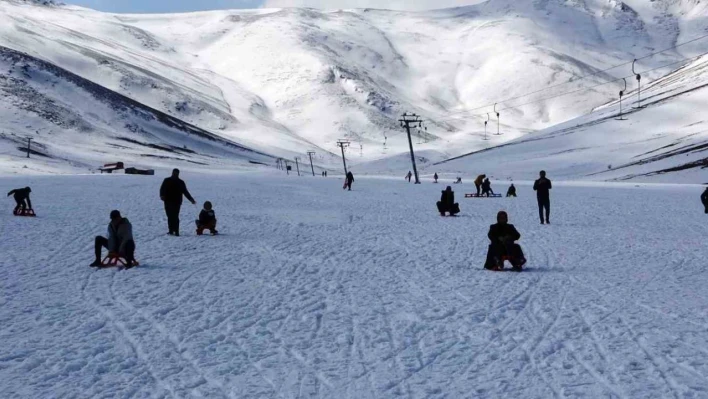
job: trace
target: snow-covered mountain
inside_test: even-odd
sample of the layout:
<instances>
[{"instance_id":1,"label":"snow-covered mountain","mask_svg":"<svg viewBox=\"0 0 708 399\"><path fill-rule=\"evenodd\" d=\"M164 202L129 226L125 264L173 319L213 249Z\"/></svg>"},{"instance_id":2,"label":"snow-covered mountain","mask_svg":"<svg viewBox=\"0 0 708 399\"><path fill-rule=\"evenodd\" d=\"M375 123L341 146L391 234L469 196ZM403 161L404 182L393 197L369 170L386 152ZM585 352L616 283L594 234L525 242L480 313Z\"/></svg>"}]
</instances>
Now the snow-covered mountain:
<instances>
[{"instance_id":1,"label":"snow-covered mountain","mask_svg":"<svg viewBox=\"0 0 708 399\"><path fill-rule=\"evenodd\" d=\"M420 150L433 162L505 142L586 114L616 97L620 84L597 85L632 72L628 66L600 73L604 69L667 48L706 33L708 6L696 0L618 1L613 0L537 1L490 0L479 5L429 12L400 12L377 10L262 9L166 15L118 15L42 2L2 0L0 4L0 46L42 65L53 66L135 103L255 153L290 158L315 149L319 165L338 165L336 139L347 138L354 142L350 156L369 165L387 165L385 158L406 152L408 143L397 121L403 112L415 112L426 118L428 133L416 132ZM21 138L30 135L52 156L88 165L105 158L85 149L90 148L123 157L123 149L105 143L119 137L159 146L193 147L161 125L135 133L129 117L102 113L103 127L89 120L97 115L92 102L70 101L64 105L102 137L92 139L75 126L60 125L25 107L11 94L4 100L3 137ZM700 53L705 46L699 42L641 60L637 66L646 81L656 79L675 68L663 66ZM3 92L13 92L7 82L30 85L55 101L73 94L64 77L47 78L15 72L3 76ZM496 101L501 112L500 126L504 136L493 136L490 142L481 141L484 119ZM229 149L215 148L204 152L220 160L233 158ZM596 75L570 84L557 85L590 73ZM78 136L86 144L82 149L71 145ZM183 153L182 158L211 165L219 162L203 162ZM562 93L591 86L597 87L558 97ZM235 158L247 160L240 151Z\"/></svg>"}]
</instances>

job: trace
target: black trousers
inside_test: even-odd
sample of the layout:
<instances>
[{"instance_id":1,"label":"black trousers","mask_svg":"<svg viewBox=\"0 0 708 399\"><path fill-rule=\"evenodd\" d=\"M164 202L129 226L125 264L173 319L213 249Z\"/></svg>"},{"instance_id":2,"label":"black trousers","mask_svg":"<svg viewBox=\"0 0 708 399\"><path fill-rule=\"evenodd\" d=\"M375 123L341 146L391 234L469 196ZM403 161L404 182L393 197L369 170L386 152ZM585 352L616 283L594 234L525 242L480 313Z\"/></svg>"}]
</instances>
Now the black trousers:
<instances>
[{"instance_id":1,"label":"black trousers","mask_svg":"<svg viewBox=\"0 0 708 399\"><path fill-rule=\"evenodd\" d=\"M480 196L481 190L481 184L479 184L475 183L477 196Z\"/></svg>"},{"instance_id":2,"label":"black trousers","mask_svg":"<svg viewBox=\"0 0 708 399\"><path fill-rule=\"evenodd\" d=\"M539 213L539 217L541 222L549 222L550 214L550 199L543 199L539 198L538 201ZM544 209L545 211L545 220L544 217Z\"/></svg>"},{"instance_id":3,"label":"black trousers","mask_svg":"<svg viewBox=\"0 0 708 399\"><path fill-rule=\"evenodd\" d=\"M173 203L165 202L164 204L166 216L167 216L169 233L173 233L178 234L179 232L180 222L179 217L180 213L181 205L180 203Z\"/></svg>"},{"instance_id":4,"label":"black trousers","mask_svg":"<svg viewBox=\"0 0 708 399\"><path fill-rule=\"evenodd\" d=\"M108 249L108 239L98 235L95 239L95 259L99 261L101 260L101 256L102 248ZM124 253L119 254L127 260L134 260L135 242L132 240L126 242L125 246Z\"/></svg>"},{"instance_id":5,"label":"black trousers","mask_svg":"<svg viewBox=\"0 0 708 399\"><path fill-rule=\"evenodd\" d=\"M705 208L705 213L708 214L708 204L704 204Z\"/></svg>"},{"instance_id":6,"label":"black trousers","mask_svg":"<svg viewBox=\"0 0 708 399\"><path fill-rule=\"evenodd\" d=\"M349 181L345 184L345 188L346 186L350 192L352 187L352 182L350 182Z\"/></svg>"},{"instance_id":7,"label":"black trousers","mask_svg":"<svg viewBox=\"0 0 708 399\"><path fill-rule=\"evenodd\" d=\"M486 262L484 267L488 269L496 267L498 261L499 263L504 256L511 258L510 262L514 267L518 267L522 262L524 255L520 245L510 240L503 243L501 242L495 242L489 245Z\"/></svg>"},{"instance_id":8,"label":"black trousers","mask_svg":"<svg viewBox=\"0 0 708 399\"><path fill-rule=\"evenodd\" d=\"M461 212L458 203L453 204L451 207L444 206L442 202L438 200L437 205L438 211L443 215L447 212L449 212L451 216L453 216Z\"/></svg>"}]
</instances>

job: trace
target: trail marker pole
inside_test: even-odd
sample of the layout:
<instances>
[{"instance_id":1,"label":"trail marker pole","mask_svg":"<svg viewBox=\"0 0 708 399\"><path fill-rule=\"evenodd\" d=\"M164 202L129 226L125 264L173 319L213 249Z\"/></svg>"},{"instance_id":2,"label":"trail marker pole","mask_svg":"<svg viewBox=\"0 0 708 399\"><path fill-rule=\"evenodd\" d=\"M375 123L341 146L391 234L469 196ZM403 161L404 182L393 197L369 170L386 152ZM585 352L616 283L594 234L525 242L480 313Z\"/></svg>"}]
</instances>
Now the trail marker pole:
<instances>
[{"instance_id":1,"label":"trail marker pole","mask_svg":"<svg viewBox=\"0 0 708 399\"><path fill-rule=\"evenodd\" d=\"M342 158L344 167L345 175L348 173L347 166L346 167L345 148L350 145L350 141L341 139L337 141L337 146L341 148Z\"/></svg>"},{"instance_id":2,"label":"trail marker pole","mask_svg":"<svg viewBox=\"0 0 708 399\"><path fill-rule=\"evenodd\" d=\"M31 141L32 139L28 137L27 140L28 140L27 145L27 158L30 158L30 153Z\"/></svg>"},{"instance_id":3,"label":"trail marker pole","mask_svg":"<svg viewBox=\"0 0 708 399\"><path fill-rule=\"evenodd\" d=\"M298 177L300 177L301 176L299 170L299 162L298 162L300 158L298 157L293 158L295 159L297 171Z\"/></svg>"}]
</instances>

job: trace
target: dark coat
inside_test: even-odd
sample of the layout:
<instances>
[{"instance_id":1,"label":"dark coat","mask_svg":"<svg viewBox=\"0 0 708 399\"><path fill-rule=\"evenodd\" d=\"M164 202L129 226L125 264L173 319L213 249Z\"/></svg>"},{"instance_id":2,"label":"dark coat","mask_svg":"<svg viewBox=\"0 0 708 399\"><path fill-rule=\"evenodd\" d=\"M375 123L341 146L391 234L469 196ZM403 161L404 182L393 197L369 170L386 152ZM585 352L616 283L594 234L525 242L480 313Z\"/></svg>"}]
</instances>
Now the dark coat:
<instances>
[{"instance_id":1,"label":"dark coat","mask_svg":"<svg viewBox=\"0 0 708 399\"><path fill-rule=\"evenodd\" d=\"M546 178L541 178L536 180L534 184L533 188L537 193L537 198L540 200L549 200L550 196L550 191L552 188L552 184L550 180Z\"/></svg>"},{"instance_id":2,"label":"dark coat","mask_svg":"<svg viewBox=\"0 0 708 399\"><path fill-rule=\"evenodd\" d=\"M520 234L512 224L498 224L491 225L489 231L488 236L492 243L503 243L506 239L510 239L513 241L519 240L521 236Z\"/></svg>"},{"instance_id":3,"label":"dark coat","mask_svg":"<svg viewBox=\"0 0 708 399\"><path fill-rule=\"evenodd\" d=\"M122 218L118 225L114 227L113 223L109 223L108 228L108 248L109 252L121 254L125 254L126 245L129 241L133 241L132 225L127 218Z\"/></svg>"},{"instance_id":4,"label":"dark coat","mask_svg":"<svg viewBox=\"0 0 708 399\"><path fill-rule=\"evenodd\" d=\"M348 172L346 176L346 179L347 183L353 183L354 181L354 177L352 173L353 172Z\"/></svg>"},{"instance_id":5,"label":"dark coat","mask_svg":"<svg viewBox=\"0 0 708 399\"><path fill-rule=\"evenodd\" d=\"M706 190L701 196L701 200L704 205L708 206L708 189L706 189Z\"/></svg>"},{"instance_id":6,"label":"dark coat","mask_svg":"<svg viewBox=\"0 0 708 399\"><path fill-rule=\"evenodd\" d=\"M443 209L452 209L455 203L455 201L454 192L452 191L443 190L442 192L441 199L440 201L443 207Z\"/></svg>"},{"instance_id":7,"label":"dark coat","mask_svg":"<svg viewBox=\"0 0 708 399\"><path fill-rule=\"evenodd\" d=\"M194 200L186 187L184 181L177 177L169 177L164 180L160 189L160 196L163 201L167 203L181 205L183 200L182 197L186 197L190 202L194 202Z\"/></svg>"},{"instance_id":8,"label":"dark coat","mask_svg":"<svg viewBox=\"0 0 708 399\"><path fill-rule=\"evenodd\" d=\"M31 190L27 188L20 188L22 189L17 189L11 190L8 194L8 196L13 195L16 202L20 203L26 200L28 206L31 210L32 207L30 198L30 194Z\"/></svg>"},{"instance_id":9,"label":"dark coat","mask_svg":"<svg viewBox=\"0 0 708 399\"><path fill-rule=\"evenodd\" d=\"M507 192L507 196L516 195L516 187L514 186L510 186Z\"/></svg>"},{"instance_id":10,"label":"dark coat","mask_svg":"<svg viewBox=\"0 0 708 399\"><path fill-rule=\"evenodd\" d=\"M214 210L206 210L204 209L200 212L199 217L199 224L202 225L210 225L216 222L216 219Z\"/></svg>"},{"instance_id":11,"label":"dark coat","mask_svg":"<svg viewBox=\"0 0 708 399\"><path fill-rule=\"evenodd\" d=\"M487 191L491 191L491 183L489 180L485 180L482 184L482 190L486 192Z\"/></svg>"}]
</instances>

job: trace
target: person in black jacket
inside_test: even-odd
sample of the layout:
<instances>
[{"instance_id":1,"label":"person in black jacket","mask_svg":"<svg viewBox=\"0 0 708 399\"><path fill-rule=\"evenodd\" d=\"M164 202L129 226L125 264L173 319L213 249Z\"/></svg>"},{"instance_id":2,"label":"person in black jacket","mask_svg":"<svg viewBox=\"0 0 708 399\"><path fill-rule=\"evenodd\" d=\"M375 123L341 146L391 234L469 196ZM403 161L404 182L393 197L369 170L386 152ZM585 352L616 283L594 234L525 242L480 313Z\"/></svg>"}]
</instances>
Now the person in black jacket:
<instances>
[{"instance_id":1,"label":"person in black jacket","mask_svg":"<svg viewBox=\"0 0 708 399\"><path fill-rule=\"evenodd\" d=\"M113 210L110 214L110 222L107 230L108 234L108 238L97 236L95 239L95 261L89 266L94 267L99 267L103 266L101 260L101 254L102 248L107 248L110 254L118 255L124 258L126 262L126 268L129 269L135 265L134 258L135 245L133 237L132 226L127 218L123 218L118 210Z\"/></svg>"},{"instance_id":2,"label":"person in black jacket","mask_svg":"<svg viewBox=\"0 0 708 399\"><path fill-rule=\"evenodd\" d=\"M447 186L446 190L442 191L441 200L437 204L438 211L440 212L441 216L446 216L446 212L449 212L450 216L454 216L460 212L459 204L455 202L454 193L451 187Z\"/></svg>"},{"instance_id":3,"label":"person in black jacket","mask_svg":"<svg viewBox=\"0 0 708 399\"><path fill-rule=\"evenodd\" d=\"M348 191L351 191L351 188L354 181L354 177L351 171L348 171L346 175L344 187L343 186L344 189L348 188Z\"/></svg>"},{"instance_id":4,"label":"person in black jacket","mask_svg":"<svg viewBox=\"0 0 708 399\"><path fill-rule=\"evenodd\" d=\"M489 179L487 178L483 181L482 186L482 193L483 197L485 194L488 198L490 195L494 195L494 193L491 187L491 183Z\"/></svg>"},{"instance_id":5,"label":"person in black jacket","mask_svg":"<svg viewBox=\"0 0 708 399\"><path fill-rule=\"evenodd\" d=\"M20 209L22 214L28 209L33 210L30 198L31 188L26 186L25 188L15 189L10 191L7 196L14 195L14 199L16 202L16 206L13 211L13 214L20 214Z\"/></svg>"},{"instance_id":6,"label":"person in black jacket","mask_svg":"<svg viewBox=\"0 0 708 399\"><path fill-rule=\"evenodd\" d=\"M434 176L434 183L436 183L437 185L438 181L439 178L437 173L435 173Z\"/></svg>"},{"instance_id":7,"label":"person in black jacket","mask_svg":"<svg viewBox=\"0 0 708 399\"><path fill-rule=\"evenodd\" d=\"M702 195L701 196L701 200L705 208L705 213L708 214L708 187L706 187L706 189Z\"/></svg>"},{"instance_id":8,"label":"person in black jacket","mask_svg":"<svg viewBox=\"0 0 708 399\"><path fill-rule=\"evenodd\" d=\"M520 271L522 267L526 262L522 249L515 241L519 240L521 235L512 224L508 224L508 216L506 212L500 211L497 215L497 224L491 225L488 236L491 242L488 250L487 259L483 268L493 270L499 270L503 269L503 259L507 258L513 266L513 270Z\"/></svg>"},{"instance_id":9,"label":"person in black jacket","mask_svg":"<svg viewBox=\"0 0 708 399\"><path fill-rule=\"evenodd\" d=\"M513 183L508 189L506 196L507 197L517 197L516 188Z\"/></svg>"},{"instance_id":10,"label":"person in black jacket","mask_svg":"<svg viewBox=\"0 0 708 399\"><path fill-rule=\"evenodd\" d=\"M550 191L552 188L552 184L550 180L546 178L546 172L541 170L539 179L535 181L533 188L537 193L537 198L539 210L539 215L541 224L544 224L544 208L545 210L545 223L550 225L549 215L550 217Z\"/></svg>"},{"instance_id":11,"label":"person in black jacket","mask_svg":"<svg viewBox=\"0 0 708 399\"><path fill-rule=\"evenodd\" d=\"M196 204L196 202L188 191L185 182L179 178L180 169L174 169L171 177L164 179L164 180L160 189L160 197L164 204L166 214L168 221L169 234L172 235L179 236L179 216L182 203L182 196L186 197L192 204Z\"/></svg>"},{"instance_id":12,"label":"person in black jacket","mask_svg":"<svg viewBox=\"0 0 708 399\"><path fill-rule=\"evenodd\" d=\"M217 235L218 231L216 229L217 220L216 219L214 210L210 201L206 201L204 204L204 209L200 212L198 221L196 220L197 229L196 231L197 235L203 235L203 230L209 230L212 235Z\"/></svg>"}]
</instances>

